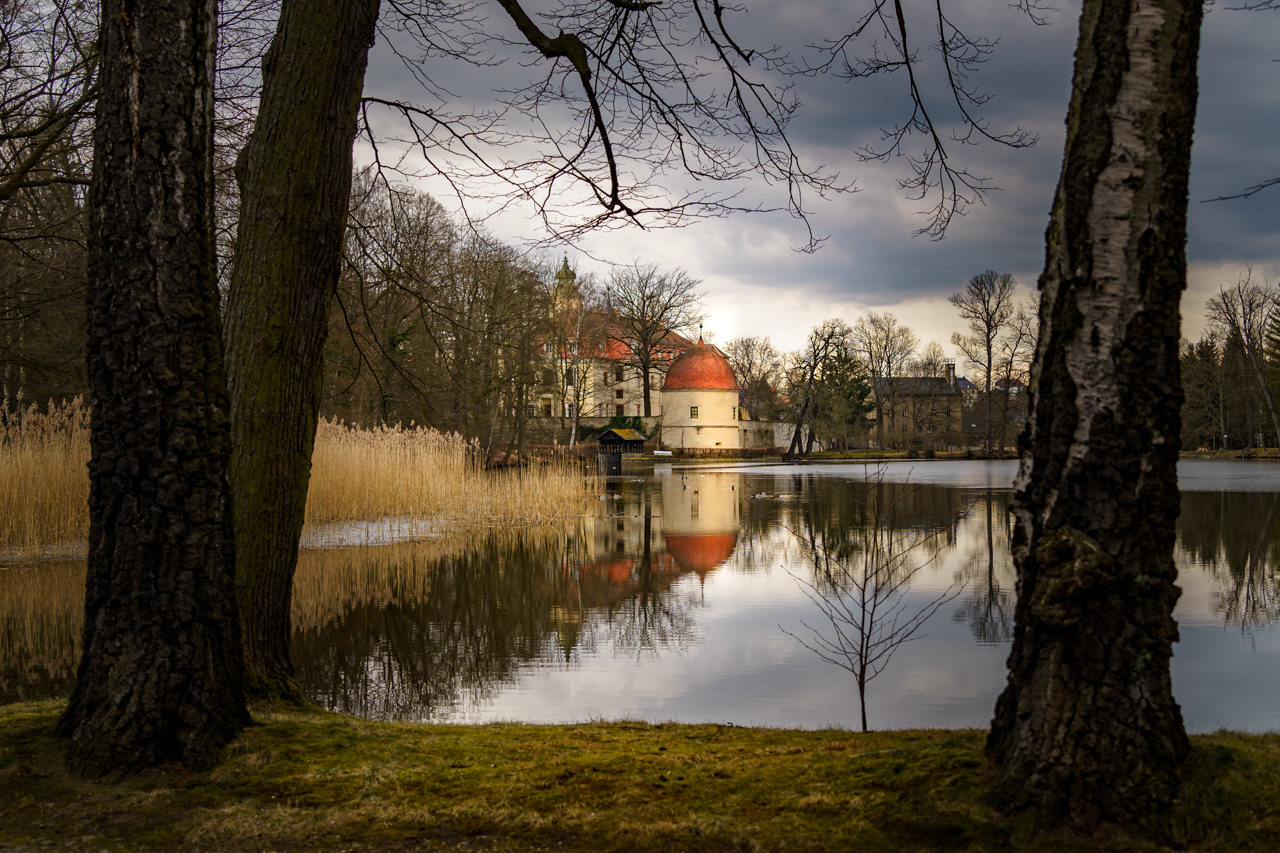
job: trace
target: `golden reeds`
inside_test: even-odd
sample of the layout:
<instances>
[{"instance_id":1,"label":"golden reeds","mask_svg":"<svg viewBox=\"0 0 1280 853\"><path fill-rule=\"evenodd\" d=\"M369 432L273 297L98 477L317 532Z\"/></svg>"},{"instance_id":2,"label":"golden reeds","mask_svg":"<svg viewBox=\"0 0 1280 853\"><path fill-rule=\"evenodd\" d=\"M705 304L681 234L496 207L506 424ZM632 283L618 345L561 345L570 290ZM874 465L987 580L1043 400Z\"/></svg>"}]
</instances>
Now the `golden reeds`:
<instances>
[{"instance_id":1,"label":"golden reeds","mask_svg":"<svg viewBox=\"0 0 1280 853\"><path fill-rule=\"evenodd\" d=\"M579 470L555 466L536 467L517 471L493 473L481 470L476 443L425 428L381 427L370 429L348 428L332 421L322 421L317 432L306 518L308 525L387 518L440 520L450 529L516 524L545 524L585 514L585 501L596 491Z\"/></svg>"},{"instance_id":2,"label":"golden reeds","mask_svg":"<svg viewBox=\"0 0 1280 853\"><path fill-rule=\"evenodd\" d=\"M19 551L28 556L55 551L78 551L87 537L88 511L89 411L79 398L59 406L50 405L48 413L42 415L34 405L9 417L8 423L0 426L0 551Z\"/></svg>"},{"instance_id":3,"label":"golden reeds","mask_svg":"<svg viewBox=\"0 0 1280 853\"><path fill-rule=\"evenodd\" d=\"M581 516L596 486L577 469L553 465L508 472L485 472L479 464L476 444L423 427L348 428L331 421L322 421L317 432L306 519L309 528L336 523L396 519L408 522L399 528L407 535L488 527L542 525ZM41 413L32 406L0 429L0 555L29 557L80 554L87 536L89 432L87 408L78 399ZM350 544L339 535L337 544Z\"/></svg>"}]
</instances>

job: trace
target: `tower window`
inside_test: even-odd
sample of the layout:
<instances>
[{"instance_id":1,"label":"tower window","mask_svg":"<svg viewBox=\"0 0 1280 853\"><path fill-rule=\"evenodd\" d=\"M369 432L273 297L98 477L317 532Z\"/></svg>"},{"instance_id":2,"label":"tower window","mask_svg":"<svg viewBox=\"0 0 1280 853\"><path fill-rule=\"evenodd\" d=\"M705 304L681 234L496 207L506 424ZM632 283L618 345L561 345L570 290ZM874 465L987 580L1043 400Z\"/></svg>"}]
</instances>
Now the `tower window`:
<instances>
[{"instance_id":1,"label":"tower window","mask_svg":"<svg viewBox=\"0 0 1280 853\"><path fill-rule=\"evenodd\" d=\"M690 406L690 419L697 419L699 416L699 406Z\"/></svg>"}]
</instances>

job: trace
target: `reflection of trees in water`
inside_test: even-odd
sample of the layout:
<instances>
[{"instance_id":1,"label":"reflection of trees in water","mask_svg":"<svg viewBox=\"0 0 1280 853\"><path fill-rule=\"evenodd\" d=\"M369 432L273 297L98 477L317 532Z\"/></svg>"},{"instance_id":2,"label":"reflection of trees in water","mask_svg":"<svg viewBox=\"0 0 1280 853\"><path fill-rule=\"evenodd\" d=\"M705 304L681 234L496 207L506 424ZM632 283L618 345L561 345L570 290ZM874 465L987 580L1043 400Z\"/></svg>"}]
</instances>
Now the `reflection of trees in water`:
<instances>
[{"instance_id":1,"label":"reflection of trees in water","mask_svg":"<svg viewBox=\"0 0 1280 853\"><path fill-rule=\"evenodd\" d=\"M793 529L811 566L810 578L796 578L807 597L816 605L823 618L817 626L801 621L809 635L803 636L782 629L825 661L851 672L858 692L862 730L867 732L866 691L868 683L886 668L897 648L915 638L938 609L961 593L955 584L922 603L907 599L914 577L926 566L934 562L951 542L948 516L931 516L932 524L918 524L927 516L900 512L903 501L921 498L921 490L877 482L832 491L829 499L804 503L800 527ZM917 524L904 527L902 518L909 518Z\"/></svg>"},{"instance_id":2,"label":"reflection of trees in water","mask_svg":"<svg viewBox=\"0 0 1280 853\"><path fill-rule=\"evenodd\" d=\"M373 591L367 596L347 594L345 607L327 609L324 619L298 623L293 646L299 681L307 695L325 707L370 718L395 719L441 718L488 698L530 664L572 660L573 654L608 646L618 653L633 654L687 644L693 635L692 601L670 591L681 572L665 554L606 554L594 558L578 533L562 537L495 533L453 554L416 556L401 549L392 562L370 562L356 572L346 569L351 581ZM302 584L313 582L300 569Z\"/></svg>"},{"instance_id":3,"label":"reflection of trees in water","mask_svg":"<svg viewBox=\"0 0 1280 853\"><path fill-rule=\"evenodd\" d=\"M778 530L814 530L834 544L851 532L867 529L872 512L882 512L881 523L888 530L925 532L931 534L930 541L942 548L954 545L954 526L964 507L957 490L925 484L877 481L875 466L867 466L868 480L838 478L800 471L792 474L747 477L742 490L748 496L743 513L743 539L738 548L738 556L751 555L756 565L774 565L789 561L788 547L794 547L796 540L792 537L778 538ZM753 494L767 494L769 498L753 499Z\"/></svg>"},{"instance_id":4,"label":"reflection of trees in water","mask_svg":"<svg viewBox=\"0 0 1280 853\"><path fill-rule=\"evenodd\" d=\"M1191 561L1204 567L1215 580L1214 609L1228 625L1238 625L1246 632L1259 628L1270 628L1280 614L1280 582L1275 571L1280 555L1280 493L1187 492L1182 495L1181 514L1178 521L1179 548L1177 555L1183 567Z\"/></svg>"},{"instance_id":5,"label":"reflection of trees in water","mask_svg":"<svg viewBox=\"0 0 1280 853\"><path fill-rule=\"evenodd\" d=\"M1011 491L984 490L966 493L970 501L967 517L982 524L986 548L971 552L957 574L957 580L966 584L966 596L954 615L954 620L967 622L974 637L979 643L993 644L1011 641L1013 634L1016 577L1010 551L1011 521L1010 513Z\"/></svg>"},{"instance_id":6,"label":"reflection of trees in water","mask_svg":"<svg viewBox=\"0 0 1280 853\"><path fill-rule=\"evenodd\" d=\"M960 524L978 528L985 546L968 554L954 581L966 588L965 597L953 618L967 622L975 639L982 643L1008 642L1012 636L1015 595L1015 574L1009 550L1011 492L1007 490L963 490L940 485L875 481L873 468L867 481L798 474L785 478L770 478L783 489L790 489L791 501L770 501L744 518L756 527L758 542L768 542L767 529L779 526L816 531L825 542L840 543L839 559L857 558L858 531L865 530L874 519L870 508L882 507L884 526L909 540L923 532L928 554L921 559L931 559L957 547Z\"/></svg>"}]
</instances>

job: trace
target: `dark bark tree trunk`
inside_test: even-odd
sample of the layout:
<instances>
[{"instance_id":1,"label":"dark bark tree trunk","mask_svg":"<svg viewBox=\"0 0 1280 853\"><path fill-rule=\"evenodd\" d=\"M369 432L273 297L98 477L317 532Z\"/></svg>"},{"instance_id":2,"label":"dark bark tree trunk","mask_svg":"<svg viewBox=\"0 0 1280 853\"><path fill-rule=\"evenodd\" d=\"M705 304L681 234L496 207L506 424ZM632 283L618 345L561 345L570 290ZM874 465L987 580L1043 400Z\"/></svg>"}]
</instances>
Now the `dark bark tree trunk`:
<instances>
[{"instance_id":1,"label":"dark bark tree trunk","mask_svg":"<svg viewBox=\"0 0 1280 853\"><path fill-rule=\"evenodd\" d=\"M1035 809L1045 824L1089 832L1107 823L1159 833L1177 789L1179 765L1189 750L1179 709L1171 693L1169 662L1178 631L1171 614L1179 593L1172 556L1179 502L1175 469L1180 433L1179 298L1184 286L1187 186L1196 96L1196 64L1202 8L1200 0L1086 0L1083 8L1063 169L1049 225L1041 311L1042 331L1032 378L1033 395L1017 484L1014 548L1019 589L1008 685L998 702L987 748L999 765L1000 789L1009 804Z\"/></svg>"},{"instance_id":2,"label":"dark bark tree trunk","mask_svg":"<svg viewBox=\"0 0 1280 853\"><path fill-rule=\"evenodd\" d=\"M803 435L804 424L808 413L809 405L807 396L799 410L797 415L792 437L788 450L784 456L788 459L794 459L800 454Z\"/></svg>"},{"instance_id":3,"label":"dark bark tree trunk","mask_svg":"<svg viewBox=\"0 0 1280 853\"><path fill-rule=\"evenodd\" d=\"M74 692L59 727L69 737L68 766L85 775L134 770L171 761L199 767L215 761L223 747L247 722L233 576L234 550L227 470L230 442L215 279L212 141L215 3L180 4L106 1L102 11L102 62L95 134L89 258L88 369L91 391L90 523L83 651Z\"/></svg>"},{"instance_id":4,"label":"dark bark tree trunk","mask_svg":"<svg viewBox=\"0 0 1280 853\"><path fill-rule=\"evenodd\" d=\"M228 301L226 338L234 443L232 482L235 493L235 534L238 545L237 586L241 608L249 690L261 696L297 696L289 654L291 589L304 514L321 392L323 346L338 275L351 181L352 148L367 58L378 11L378 0L285 0L277 31L263 64L263 93L256 127L237 166L242 201Z\"/></svg>"}]
</instances>

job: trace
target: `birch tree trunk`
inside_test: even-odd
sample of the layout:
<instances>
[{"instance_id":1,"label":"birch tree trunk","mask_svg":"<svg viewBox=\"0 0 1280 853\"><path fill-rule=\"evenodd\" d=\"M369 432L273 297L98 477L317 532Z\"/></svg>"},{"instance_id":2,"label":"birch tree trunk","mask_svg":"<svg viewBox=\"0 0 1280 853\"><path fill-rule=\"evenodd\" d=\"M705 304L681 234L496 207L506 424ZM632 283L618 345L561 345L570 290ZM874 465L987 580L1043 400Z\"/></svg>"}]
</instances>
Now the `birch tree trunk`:
<instances>
[{"instance_id":1,"label":"birch tree trunk","mask_svg":"<svg viewBox=\"0 0 1280 853\"><path fill-rule=\"evenodd\" d=\"M987 748L999 766L1000 789L1009 804L1034 809L1046 824L1089 833L1108 823L1161 833L1178 785L1178 769L1189 748L1179 709L1172 696L1169 664L1178 629L1171 614L1179 593L1172 555L1179 504L1176 470L1180 428L1179 297L1184 287L1187 187L1196 96L1196 64L1202 8L1200 0L1086 0L1082 13L1064 162L1047 235L1046 267L1040 281L1042 331L1032 375L1032 401L1016 487L1014 552L1019 589L1008 685L998 701Z\"/></svg>"},{"instance_id":2,"label":"birch tree trunk","mask_svg":"<svg viewBox=\"0 0 1280 853\"><path fill-rule=\"evenodd\" d=\"M215 286L212 143L215 2L172 3L106 1L102 8L100 94L97 107L90 221L88 364L91 398L90 522L83 650L76 687L58 729L70 738L66 760L73 771L89 774L136 770L174 760L195 768L215 761L223 745L247 723L233 577L234 549L227 468L230 450L228 407Z\"/></svg>"},{"instance_id":3,"label":"birch tree trunk","mask_svg":"<svg viewBox=\"0 0 1280 853\"><path fill-rule=\"evenodd\" d=\"M255 695L297 696L289 654L292 581L304 516L321 393L323 349L332 299L337 284L351 182L352 148L365 69L378 11L378 0L284 0L276 35L263 63L264 84L257 124L236 168L242 201L228 298L226 340L234 450L231 479L235 492L235 534L238 545L237 584L243 622L248 684Z\"/></svg>"}]
</instances>

